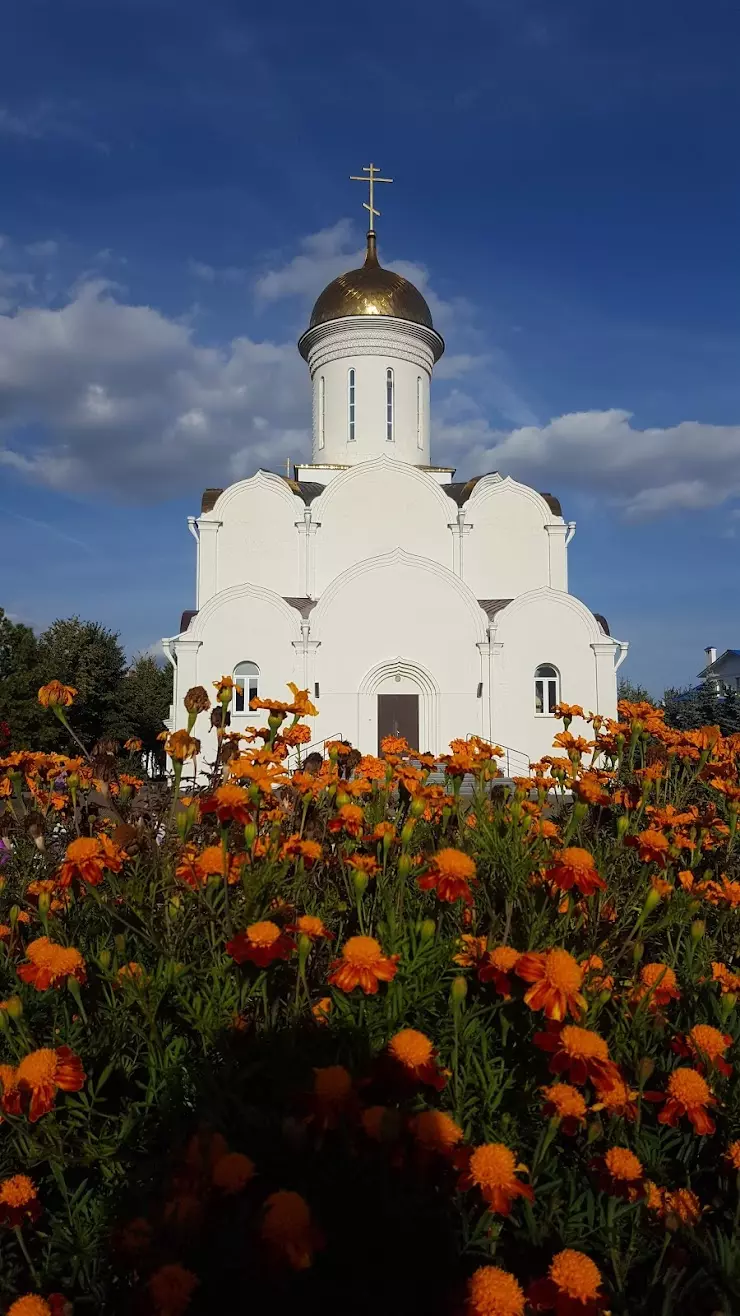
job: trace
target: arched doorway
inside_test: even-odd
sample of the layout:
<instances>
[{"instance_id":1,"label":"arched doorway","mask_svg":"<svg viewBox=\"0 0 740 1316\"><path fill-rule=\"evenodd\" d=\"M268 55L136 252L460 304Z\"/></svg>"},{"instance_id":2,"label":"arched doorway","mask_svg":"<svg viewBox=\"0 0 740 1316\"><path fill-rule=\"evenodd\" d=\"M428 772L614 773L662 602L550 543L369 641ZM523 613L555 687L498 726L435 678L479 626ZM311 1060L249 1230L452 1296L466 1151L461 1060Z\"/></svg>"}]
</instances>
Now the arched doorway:
<instances>
[{"instance_id":1,"label":"arched doorway","mask_svg":"<svg viewBox=\"0 0 740 1316\"><path fill-rule=\"evenodd\" d=\"M439 689L432 675L419 664L400 658L381 663L367 673L361 684L359 695L359 718L360 748L366 753L378 753L380 742L384 735L395 734L404 736L413 748L438 753Z\"/></svg>"}]
</instances>

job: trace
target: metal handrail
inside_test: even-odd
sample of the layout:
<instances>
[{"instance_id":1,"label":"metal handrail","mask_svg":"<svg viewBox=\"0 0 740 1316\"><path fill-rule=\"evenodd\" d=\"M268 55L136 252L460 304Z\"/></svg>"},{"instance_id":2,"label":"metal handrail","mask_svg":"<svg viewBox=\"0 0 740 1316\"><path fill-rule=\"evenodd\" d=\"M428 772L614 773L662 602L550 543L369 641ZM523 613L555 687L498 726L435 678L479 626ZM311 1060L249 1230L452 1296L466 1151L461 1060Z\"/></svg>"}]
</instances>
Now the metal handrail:
<instances>
[{"instance_id":1,"label":"metal handrail","mask_svg":"<svg viewBox=\"0 0 740 1316\"><path fill-rule=\"evenodd\" d=\"M323 756L323 747L329 742L342 741L342 732L329 735L306 746L297 746L292 749L286 759L286 765L294 770L298 762L302 762L311 752L318 752L320 748ZM291 762L291 756L295 756L295 761Z\"/></svg>"},{"instance_id":2,"label":"metal handrail","mask_svg":"<svg viewBox=\"0 0 740 1316\"><path fill-rule=\"evenodd\" d=\"M526 764L525 772L518 771L516 775L530 775L531 765L529 757L524 751L502 744L501 741L490 739L477 733L468 733L466 740L477 739L494 747L498 747L504 752L506 772L507 777L512 776L512 763L511 756L514 755Z\"/></svg>"}]
</instances>

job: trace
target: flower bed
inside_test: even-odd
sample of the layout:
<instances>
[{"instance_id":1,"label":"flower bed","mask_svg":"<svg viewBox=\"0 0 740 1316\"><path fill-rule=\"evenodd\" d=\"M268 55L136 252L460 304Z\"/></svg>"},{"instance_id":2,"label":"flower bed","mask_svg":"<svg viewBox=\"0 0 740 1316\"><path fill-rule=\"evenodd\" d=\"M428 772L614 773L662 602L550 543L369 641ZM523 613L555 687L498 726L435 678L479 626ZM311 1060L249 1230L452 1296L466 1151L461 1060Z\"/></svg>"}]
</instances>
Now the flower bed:
<instances>
[{"instance_id":1,"label":"flower bed","mask_svg":"<svg viewBox=\"0 0 740 1316\"><path fill-rule=\"evenodd\" d=\"M468 1316L730 1313L740 1310L740 1105L737 1080L739 742L711 728L677 734L650 705L621 705L618 724L592 716L590 741L570 734L578 709L563 707L554 752L512 791L497 788L496 750L481 740L456 741L443 761L446 787L427 783L434 761L389 738L382 758L352 756L338 743L317 773L285 766L309 739L307 693L293 689L290 701L261 701L267 726L252 742L226 729L231 681L216 682L219 751L207 787L182 795L183 768L199 755L194 720L211 702L201 687L188 695L189 726L167 737L176 780L170 797L145 799L140 783L110 744L67 757L22 751L0 760L2 890L0 894L0 1301L12 1316L94 1312L179 1313L309 1310L464 1313ZM64 724L75 692L52 681L39 698ZM460 791L464 775L473 775L473 797Z\"/></svg>"}]
</instances>

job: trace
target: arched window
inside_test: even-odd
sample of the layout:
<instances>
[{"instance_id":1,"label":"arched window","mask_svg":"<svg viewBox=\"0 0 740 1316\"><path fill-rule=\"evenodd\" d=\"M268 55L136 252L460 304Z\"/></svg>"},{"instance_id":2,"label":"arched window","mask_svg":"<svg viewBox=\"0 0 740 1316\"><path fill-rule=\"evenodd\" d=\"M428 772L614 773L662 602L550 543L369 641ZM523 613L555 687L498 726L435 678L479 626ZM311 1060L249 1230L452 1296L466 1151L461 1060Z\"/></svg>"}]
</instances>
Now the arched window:
<instances>
[{"instance_id":1,"label":"arched window","mask_svg":"<svg viewBox=\"0 0 740 1316\"><path fill-rule=\"evenodd\" d=\"M348 441L355 441L356 390L355 375L355 369L351 368L348 372Z\"/></svg>"},{"instance_id":2,"label":"arched window","mask_svg":"<svg viewBox=\"0 0 740 1316\"><path fill-rule=\"evenodd\" d=\"M416 418L417 448L422 449L424 445L423 430L423 401L422 378L417 376L416 387Z\"/></svg>"},{"instance_id":3,"label":"arched window","mask_svg":"<svg viewBox=\"0 0 740 1316\"><path fill-rule=\"evenodd\" d=\"M553 714L560 701L560 677L556 668L548 664L544 664L537 667L535 673L535 713L547 715Z\"/></svg>"},{"instance_id":4,"label":"arched window","mask_svg":"<svg viewBox=\"0 0 740 1316\"><path fill-rule=\"evenodd\" d=\"M242 661L235 667L234 672L235 689L234 694L234 712L241 713L249 710L250 701L259 695L259 668L253 661Z\"/></svg>"},{"instance_id":5,"label":"arched window","mask_svg":"<svg viewBox=\"0 0 740 1316\"><path fill-rule=\"evenodd\" d=\"M394 437L394 376L392 368L388 368L386 374L386 437L387 441L393 441Z\"/></svg>"},{"instance_id":6,"label":"arched window","mask_svg":"<svg viewBox=\"0 0 740 1316\"><path fill-rule=\"evenodd\" d=\"M319 380L318 405L318 420L319 442L319 448L323 448L325 443L325 379L322 375Z\"/></svg>"}]
</instances>

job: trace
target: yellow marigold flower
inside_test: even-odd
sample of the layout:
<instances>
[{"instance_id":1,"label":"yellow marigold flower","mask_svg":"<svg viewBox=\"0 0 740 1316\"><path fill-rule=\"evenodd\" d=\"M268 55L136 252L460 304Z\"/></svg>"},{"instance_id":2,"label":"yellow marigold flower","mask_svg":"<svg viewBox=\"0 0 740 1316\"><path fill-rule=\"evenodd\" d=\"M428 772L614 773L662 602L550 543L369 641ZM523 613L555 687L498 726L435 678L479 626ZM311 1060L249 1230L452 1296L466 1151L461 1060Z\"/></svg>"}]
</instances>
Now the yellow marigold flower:
<instances>
[{"instance_id":1,"label":"yellow marigold flower","mask_svg":"<svg viewBox=\"0 0 740 1316\"><path fill-rule=\"evenodd\" d=\"M524 1316L525 1308L525 1297L521 1287L513 1275L495 1266L483 1266L476 1270L468 1282L467 1301L465 1309L465 1316Z\"/></svg>"}]
</instances>

